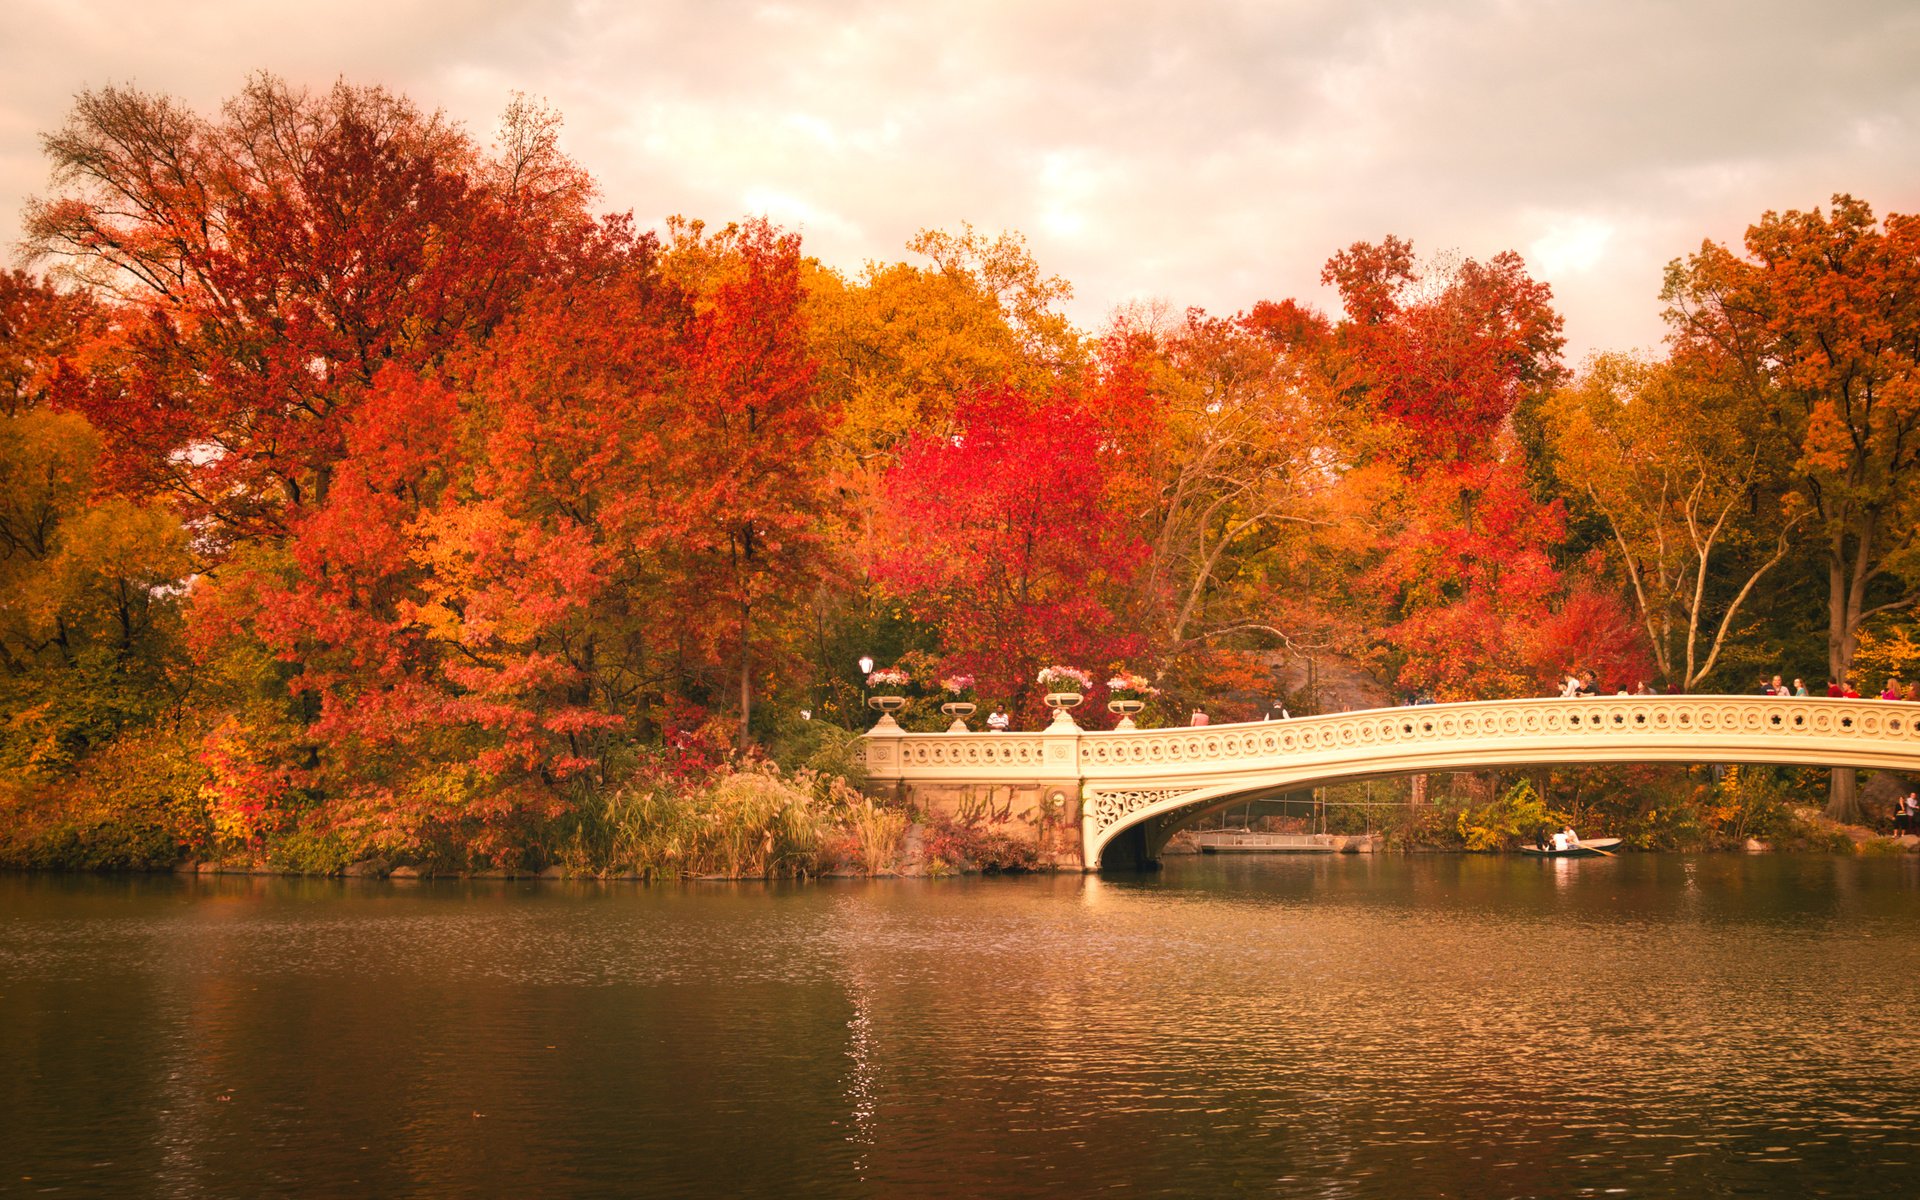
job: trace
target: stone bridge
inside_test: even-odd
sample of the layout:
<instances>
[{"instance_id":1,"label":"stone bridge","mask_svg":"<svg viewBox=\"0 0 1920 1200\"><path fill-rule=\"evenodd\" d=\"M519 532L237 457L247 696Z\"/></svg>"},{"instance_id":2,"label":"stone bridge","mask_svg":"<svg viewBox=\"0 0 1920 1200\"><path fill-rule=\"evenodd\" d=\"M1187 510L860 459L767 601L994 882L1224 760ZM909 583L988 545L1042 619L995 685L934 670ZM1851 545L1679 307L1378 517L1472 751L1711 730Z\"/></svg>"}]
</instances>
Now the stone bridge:
<instances>
[{"instance_id":1,"label":"stone bridge","mask_svg":"<svg viewBox=\"0 0 1920 1200\"><path fill-rule=\"evenodd\" d=\"M1086 731L1061 714L1049 728L1035 733L906 733L887 716L864 739L864 757L872 783L911 796L1016 790L1068 827L1078 821L1080 864L1088 871L1155 860L1173 833L1202 815L1231 804L1359 778L1544 765L1620 763L1753 763L1920 771L1920 705L1876 700L1705 695L1485 701L1370 710L1278 721L1131 731Z\"/></svg>"}]
</instances>

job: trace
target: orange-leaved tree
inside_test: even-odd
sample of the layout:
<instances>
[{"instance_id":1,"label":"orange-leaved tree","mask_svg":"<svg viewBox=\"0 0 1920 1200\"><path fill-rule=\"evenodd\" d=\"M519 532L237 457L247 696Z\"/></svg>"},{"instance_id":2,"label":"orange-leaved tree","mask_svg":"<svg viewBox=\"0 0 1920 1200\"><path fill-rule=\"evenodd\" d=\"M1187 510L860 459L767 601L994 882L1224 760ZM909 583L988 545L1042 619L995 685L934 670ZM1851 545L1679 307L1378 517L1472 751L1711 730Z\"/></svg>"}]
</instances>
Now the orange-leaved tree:
<instances>
[{"instance_id":1,"label":"orange-leaved tree","mask_svg":"<svg viewBox=\"0 0 1920 1200\"><path fill-rule=\"evenodd\" d=\"M1809 533L1824 547L1828 579L1827 638L1829 672L1838 681L1851 671L1863 623L1877 613L1909 608L1920 596L1915 550L1920 472L1920 216L1894 214L1877 222L1869 205L1849 195L1835 195L1829 209L1766 214L1746 232L1744 257L1712 241L1668 269L1664 294L1677 341L1691 353L1719 358L1761 404L1791 444L1793 478L1811 514ZM1852 771L1834 773L1827 813L1839 820L1860 818Z\"/></svg>"}]
</instances>

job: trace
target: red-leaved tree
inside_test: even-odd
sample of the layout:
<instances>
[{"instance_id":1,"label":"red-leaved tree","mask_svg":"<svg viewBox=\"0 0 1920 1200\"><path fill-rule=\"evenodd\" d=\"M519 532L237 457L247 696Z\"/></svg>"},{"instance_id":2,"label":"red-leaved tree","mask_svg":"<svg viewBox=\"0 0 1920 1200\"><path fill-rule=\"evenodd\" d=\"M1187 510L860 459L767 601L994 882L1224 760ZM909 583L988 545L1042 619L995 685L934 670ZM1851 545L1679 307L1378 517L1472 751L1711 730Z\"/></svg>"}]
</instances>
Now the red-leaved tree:
<instances>
[{"instance_id":1,"label":"red-leaved tree","mask_svg":"<svg viewBox=\"0 0 1920 1200\"><path fill-rule=\"evenodd\" d=\"M1097 408L1102 394L1097 385L1080 398L1064 389L1048 397L1008 388L979 393L960 403L952 438L915 437L887 476L882 555L876 563L875 578L904 600L915 618L935 628L950 669L974 674L983 693L1038 713L1036 673L1054 662L1096 670L1139 653L1145 642L1128 619L1121 602L1146 549L1111 502L1107 480L1114 467Z\"/></svg>"}]
</instances>

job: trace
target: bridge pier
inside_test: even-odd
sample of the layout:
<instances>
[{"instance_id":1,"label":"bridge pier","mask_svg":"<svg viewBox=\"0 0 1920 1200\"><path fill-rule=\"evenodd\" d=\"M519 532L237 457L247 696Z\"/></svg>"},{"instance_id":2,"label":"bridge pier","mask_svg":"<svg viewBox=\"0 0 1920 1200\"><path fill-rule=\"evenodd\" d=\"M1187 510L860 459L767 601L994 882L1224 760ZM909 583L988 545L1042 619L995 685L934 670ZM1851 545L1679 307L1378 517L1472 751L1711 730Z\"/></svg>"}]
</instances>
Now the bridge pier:
<instances>
[{"instance_id":1,"label":"bridge pier","mask_svg":"<svg viewBox=\"0 0 1920 1200\"><path fill-rule=\"evenodd\" d=\"M1068 718L1032 734L909 734L887 715L865 736L863 749L871 794L890 796L924 814L976 821L1014 835L1033 838L1042 863L1066 870L1085 870L1081 786L1078 745L1084 731ZM960 769L925 773L915 769L927 760L929 745L949 746L964 738L969 748Z\"/></svg>"}]
</instances>

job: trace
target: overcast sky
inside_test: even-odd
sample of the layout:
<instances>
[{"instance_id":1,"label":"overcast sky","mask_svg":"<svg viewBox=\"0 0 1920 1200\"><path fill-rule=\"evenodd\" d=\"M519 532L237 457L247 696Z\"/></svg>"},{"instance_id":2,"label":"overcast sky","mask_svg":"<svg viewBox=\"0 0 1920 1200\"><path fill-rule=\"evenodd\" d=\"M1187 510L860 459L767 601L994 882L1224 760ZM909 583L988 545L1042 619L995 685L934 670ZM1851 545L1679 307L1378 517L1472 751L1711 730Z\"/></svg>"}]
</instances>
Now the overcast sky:
<instances>
[{"instance_id":1,"label":"overcast sky","mask_svg":"<svg viewBox=\"0 0 1920 1200\"><path fill-rule=\"evenodd\" d=\"M349 0L343 3L7 0L0 7L0 242L16 246L22 202L47 183L38 135L59 125L76 91L111 83L170 93L210 112L257 68L323 87L337 77L386 84L488 135L513 90L543 98L566 115L565 146L602 182L606 209L631 209L646 224L676 212L717 222L757 213L803 232L809 252L844 270L905 257L904 242L922 227L1020 230L1043 268L1073 283L1072 318L1096 330L1119 303L1150 298L1227 313L1290 295L1332 308L1317 274L1334 249L1391 233L1476 259L1515 248L1554 289L1575 359L1594 349L1658 348L1661 267L1707 238L1734 239L1767 209L1808 208L1848 190L1883 212L1920 209L1920 3L1643 0L1179 3L850 0L818 4L492 0Z\"/></svg>"}]
</instances>

